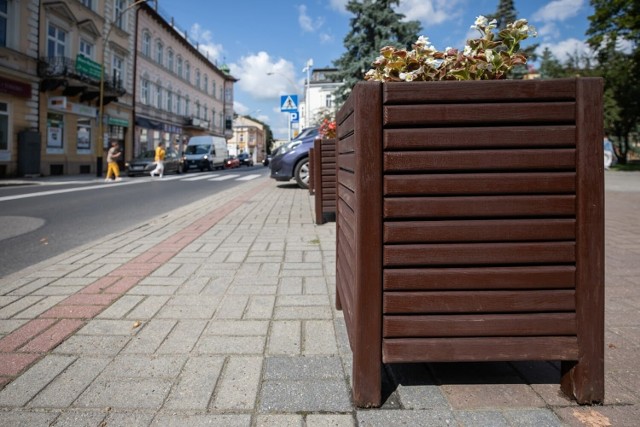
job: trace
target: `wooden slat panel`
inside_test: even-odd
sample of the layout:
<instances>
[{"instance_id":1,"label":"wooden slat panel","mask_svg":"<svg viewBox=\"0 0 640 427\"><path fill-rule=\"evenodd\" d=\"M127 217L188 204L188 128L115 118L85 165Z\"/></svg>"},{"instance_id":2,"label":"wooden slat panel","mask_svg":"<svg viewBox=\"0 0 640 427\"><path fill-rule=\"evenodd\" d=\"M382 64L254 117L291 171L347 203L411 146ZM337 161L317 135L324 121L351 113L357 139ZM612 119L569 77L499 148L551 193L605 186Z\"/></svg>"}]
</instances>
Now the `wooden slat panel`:
<instances>
[{"instance_id":1,"label":"wooden slat panel","mask_svg":"<svg viewBox=\"0 0 640 427\"><path fill-rule=\"evenodd\" d=\"M407 218L411 217L420 218L473 217L502 217L525 216L571 216L575 214L575 196L569 195L509 196L453 197L419 197L385 198L384 207L384 214L386 219L397 218Z\"/></svg>"},{"instance_id":2,"label":"wooden slat panel","mask_svg":"<svg viewBox=\"0 0 640 427\"><path fill-rule=\"evenodd\" d=\"M575 266L523 266L521 267L494 267L472 268L428 268L384 269L384 290L443 290L466 289L530 289L575 288Z\"/></svg>"},{"instance_id":3,"label":"wooden slat panel","mask_svg":"<svg viewBox=\"0 0 640 427\"><path fill-rule=\"evenodd\" d=\"M385 152L384 157L384 172L415 171L437 171L516 170L536 170L575 169L575 149L541 149L537 150L527 149L525 150L484 150L462 151L435 151Z\"/></svg>"},{"instance_id":4,"label":"wooden slat panel","mask_svg":"<svg viewBox=\"0 0 640 427\"><path fill-rule=\"evenodd\" d=\"M351 172L355 170L356 155L353 153L348 153L344 154L341 154L338 159L338 168L342 170L351 171Z\"/></svg>"},{"instance_id":5,"label":"wooden slat panel","mask_svg":"<svg viewBox=\"0 0 640 427\"><path fill-rule=\"evenodd\" d=\"M354 185L354 178L352 174L343 174L345 175L338 180L340 181L337 185L337 197L341 199L353 210L355 199L353 189L345 186L350 184Z\"/></svg>"},{"instance_id":6,"label":"wooden slat panel","mask_svg":"<svg viewBox=\"0 0 640 427\"><path fill-rule=\"evenodd\" d=\"M392 105L383 107L384 126L389 127L414 126L434 126L454 125L459 126L485 124L568 124L575 122L575 102L549 102L547 103L504 103L417 105Z\"/></svg>"},{"instance_id":7,"label":"wooden slat panel","mask_svg":"<svg viewBox=\"0 0 640 427\"><path fill-rule=\"evenodd\" d=\"M529 242L525 243L479 243L419 244L385 245L383 258L385 267L427 265L440 265L511 264L571 263L575 261L575 242Z\"/></svg>"},{"instance_id":8,"label":"wooden slat panel","mask_svg":"<svg viewBox=\"0 0 640 427\"><path fill-rule=\"evenodd\" d=\"M554 126L525 126L503 127L472 127L450 128L422 128L388 129L384 130L384 150L392 150L458 149L471 148L483 149L492 148L560 147L575 147L575 126L569 125L558 125Z\"/></svg>"},{"instance_id":9,"label":"wooden slat panel","mask_svg":"<svg viewBox=\"0 0 640 427\"><path fill-rule=\"evenodd\" d=\"M459 174L421 174L399 175L385 175L383 179L385 195L397 196L402 195L436 195L445 194L449 195L482 194L524 194L575 193L575 172L543 172L539 173L529 172L527 173L481 173Z\"/></svg>"},{"instance_id":10,"label":"wooden slat panel","mask_svg":"<svg viewBox=\"0 0 640 427\"><path fill-rule=\"evenodd\" d=\"M419 221L385 222L383 226L385 243L421 243L436 242L521 241L543 241L575 239L575 219L528 219L516 220L506 219L504 220L469 220L447 221Z\"/></svg>"},{"instance_id":11,"label":"wooden slat panel","mask_svg":"<svg viewBox=\"0 0 640 427\"><path fill-rule=\"evenodd\" d=\"M398 339L383 339L383 363L432 362L462 362L485 361L520 361L576 360L578 356L578 343L576 337L508 337L502 338L497 337L493 338L441 338L419 339L402 338Z\"/></svg>"},{"instance_id":12,"label":"wooden slat panel","mask_svg":"<svg viewBox=\"0 0 640 427\"><path fill-rule=\"evenodd\" d=\"M353 134L349 135L348 135L342 139L337 142L336 150L338 154L352 153L354 150L354 138Z\"/></svg>"},{"instance_id":13,"label":"wooden slat panel","mask_svg":"<svg viewBox=\"0 0 640 427\"><path fill-rule=\"evenodd\" d=\"M351 270L355 272L355 251L356 245L355 238L354 234L352 230L352 224L345 224L345 226L340 228L337 233L337 235L341 240L341 246L336 250L343 255L347 257L347 263L351 266Z\"/></svg>"},{"instance_id":14,"label":"wooden slat panel","mask_svg":"<svg viewBox=\"0 0 640 427\"><path fill-rule=\"evenodd\" d=\"M454 82L448 81L423 83L425 82L409 82L387 83L383 84L383 104L393 104L397 103L410 104L429 102L435 102L439 103L457 101L470 102L528 100L570 100L576 98L576 78L551 80L549 81L520 80L480 81L458 81Z\"/></svg>"},{"instance_id":15,"label":"wooden slat panel","mask_svg":"<svg viewBox=\"0 0 640 427\"><path fill-rule=\"evenodd\" d=\"M384 315L383 320L383 334L384 338L401 337L419 337L423 338L440 337L503 336L543 336L576 335L576 324L575 313L529 313L527 314L441 315Z\"/></svg>"},{"instance_id":16,"label":"wooden slat panel","mask_svg":"<svg viewBox=\"0 0 640 427\"><path fill-rule=\"evenodd\" d=\"M383 292L383 309L385 314L417 314L440 313L511 313L534 312L563 311L575 311L575 290L537 290L535 291L449 291L419 292Z\"/></svg>"}]
</instances>

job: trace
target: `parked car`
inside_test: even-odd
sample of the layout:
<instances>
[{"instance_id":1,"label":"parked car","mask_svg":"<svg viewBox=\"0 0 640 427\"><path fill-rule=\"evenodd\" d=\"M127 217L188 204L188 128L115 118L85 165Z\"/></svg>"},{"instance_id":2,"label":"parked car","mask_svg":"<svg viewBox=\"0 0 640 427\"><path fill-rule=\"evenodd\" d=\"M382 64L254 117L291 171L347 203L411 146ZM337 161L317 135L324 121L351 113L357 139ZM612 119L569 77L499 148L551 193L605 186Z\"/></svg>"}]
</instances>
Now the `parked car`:
<instances>
[{"instance_id":1,"label":"parked car","mask_svg":"<svg viewBox=\"0 0 640 427\"><path fill-rule=\"evenodd\" d=\"M236 168L240 166L240 162L239 161L234 155L231 156L225 160L224 165L225 168L227 169Z\"/></svg>"},{"instance_id":2,"label":"parked car","mask_svg":"<svg viewBox=\"0 0 640 427\"><path fill-rule=\"evenodd\" d=\"M155 155L155 150L149 150L143 152L125 165L127 170L127 175L131 177L138 175L148 175L156 168ZM164 166L164 174L177 173L181 173L181 157L174 151L167 151L165 155Z\"/></svg>"},{"instance_id":3,"label":"parked car","mask_svg":"<svg viewBox=\"0 0 640 427\"><path fill-rule=\"evenodd\" d=\"M308 188L309 176L309 149L313 147L314 140L319 136L319 127L313 127L311 128L306 128L295 138L286 144L278 148L277 152L272 154L272 158L269 164L271 171L270 177L278 181L289 181L294 178L300 188L304 189Z\"/></svg>"},{"instance_id":4,"label":"parked car","mask_svg":"<svg viewBox=\"0 0 640 427\"><path fill-rule=\"evenodd\" d=\"M241 153L237 156L241 166L253 166L254 164L253 159L249 153Z\"/></svg>"},{"instance_id":5,"label":"parked car","mask_svg":"<svg viewBox=\"0 0 640 427\"><path fill-rule=\"evenodd\" d=\"M267 155L264 159L262 163L265 167L269 165L270 161L272 156L271 155Z\"/></svg>"},{"instance_id":6,"label":"parked car","mask_svg":"<svg viewBox=\"0 0 640 427\"><path fill-rule=\"evenodd\" d=\"M201 171L207 170L220 169L224 168L224 162L228 155L226 142L223 137L206 135L200 135L191 137L184 152L183 167L183 171L186 172L191 169L197 168Z\"/></svg>"}]
</instances>

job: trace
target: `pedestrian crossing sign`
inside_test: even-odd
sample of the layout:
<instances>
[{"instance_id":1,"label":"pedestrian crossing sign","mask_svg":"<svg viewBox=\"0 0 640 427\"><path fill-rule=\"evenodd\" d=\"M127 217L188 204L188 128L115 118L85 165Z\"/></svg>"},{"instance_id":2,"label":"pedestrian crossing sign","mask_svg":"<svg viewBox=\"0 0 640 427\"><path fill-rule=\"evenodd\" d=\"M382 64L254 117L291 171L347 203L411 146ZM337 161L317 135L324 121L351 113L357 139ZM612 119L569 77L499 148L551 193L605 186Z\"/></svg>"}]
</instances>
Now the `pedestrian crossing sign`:
<instances>
[{"instance_id":1,"label":"pedestrian crossing sign","mask_svg":"<svg viewBox=\"0 0 640 427\"><path fill-rule=\"evenodd\" d=\"M282 96L281 97L281 112L296 112L298 109L298 102L297 95L284 95Z\"/></svg>"}]
</instances>

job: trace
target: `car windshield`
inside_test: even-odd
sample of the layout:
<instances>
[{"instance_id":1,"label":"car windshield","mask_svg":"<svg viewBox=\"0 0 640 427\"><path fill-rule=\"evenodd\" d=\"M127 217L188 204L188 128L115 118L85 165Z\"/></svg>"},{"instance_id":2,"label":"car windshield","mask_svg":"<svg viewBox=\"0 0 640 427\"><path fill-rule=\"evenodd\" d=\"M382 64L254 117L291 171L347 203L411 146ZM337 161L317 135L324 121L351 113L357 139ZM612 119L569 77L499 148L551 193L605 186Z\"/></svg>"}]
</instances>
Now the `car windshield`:
<instances>
[{"instance_id":1,"label":"car windshield","mask_svg":"<svg viewBox=\"0 0 640 427\"><path fill-rule=\"evenodd\" d=\"M210 145L188 145L185 152L187 154L208 154L210 147Z\"/></svg>"},{"instance_id":2,"label":"car windshield","mask_svg":"<svg viewBox=\"0 0 640 427\"><path fill-rule=\"evenodd\" d=\"M314 136L318 134L318 128L304 128L299 135L295 137L292 141L294 141L298 140L312 136Z\"/></svg>"},{"instance_id":3,"label":"car windshield","mask_svg":"<svg viewBox=\"0 0 640 427\"><path fill-rule=\"evenodd\" d=\"M155 157L155 153L153 150L149 150L141 153L136 157L139 159L144 159L153 158Z\"/></svg>"}]
</instances>

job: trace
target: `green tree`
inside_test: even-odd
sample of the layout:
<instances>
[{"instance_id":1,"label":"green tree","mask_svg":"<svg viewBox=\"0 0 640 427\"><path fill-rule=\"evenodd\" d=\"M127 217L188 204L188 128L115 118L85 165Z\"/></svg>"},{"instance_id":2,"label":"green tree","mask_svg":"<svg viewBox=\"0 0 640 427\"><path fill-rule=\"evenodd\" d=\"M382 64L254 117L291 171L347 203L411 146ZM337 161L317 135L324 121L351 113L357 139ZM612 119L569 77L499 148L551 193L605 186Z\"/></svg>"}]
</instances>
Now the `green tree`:
<instances>
[{"instance_id":1,"label":"green tree","mask_svg":"<svg viewBox=\"0 0 640 427\"><path fill-rule=\"evenodd\" d=\"M350 22L350 32L345 36L344 43L345 51L340 58L334 61L334 65L339 69L335 79L344 83L336 92L336 99L338 107L345 101L354 85L359 81L363 81L364 75L371 67L372 62L379 56L381 48L388 45L408 48L417 40L421 27L419 21L403 21L404 15L396 12L392 7L398 5L400 0L349 0L346 6L347 10L354 15Z\"/></svg>"},{"instance_id":2,"label":"green tree","mask_svg":"<svg viewBox=\"0 0 640 427\"><path fill-rule=\"evenodd\" d=\"M558 78L567 76L565 70L562 64L553 54L546 46L540 58L540 63L539 72L542 79Z\"/></svg>"},{"instance_id":3,"label":"green tree","mask_svg":"<svg viewBox=\"0 0 640 427\"><path fill-rule=\"evenodd\" d=\"M589 17L590 25L587 31L589 45L597 54L600 71L605 80L605 131L614 136L613 140L621 163L626 163L631 146L631 135L637 131L640 120L640 3L636 0L590 0L595 12ZM628 48L620 49L621 44L627 44Z\"/></svg>"}]
</instances>

